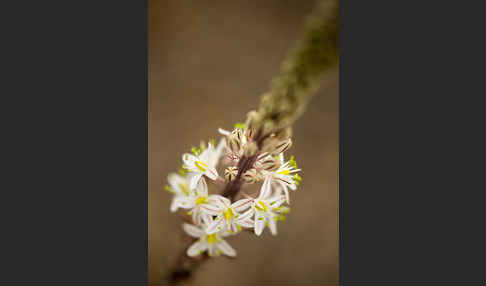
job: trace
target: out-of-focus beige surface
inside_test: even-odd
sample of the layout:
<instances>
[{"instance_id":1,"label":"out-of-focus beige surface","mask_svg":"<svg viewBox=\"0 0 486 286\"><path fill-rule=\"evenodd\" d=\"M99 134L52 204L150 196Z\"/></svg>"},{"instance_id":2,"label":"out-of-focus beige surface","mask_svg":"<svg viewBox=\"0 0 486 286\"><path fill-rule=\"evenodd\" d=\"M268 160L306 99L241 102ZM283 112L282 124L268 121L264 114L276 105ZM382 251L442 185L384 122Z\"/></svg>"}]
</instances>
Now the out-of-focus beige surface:
<instances>
[{"instance_id":1,"label":"out-of-focus beige surface","mask_svg":"<svg viewBox=\"0 0 486 286\"><path fill-rule=\"evenodd\" d=\"M246 113L258 106L260 94L268 90L271 79L278 74L281 62L298 37L305 17L314 7L314 1L223 1L149 0L149 7L149 255L149 285L161 285L161 279L188 241L181 229L181 217L168 211L171 195L162 189L168 173L181 167L181 155L202 139L219 138L217 127L230 129L234 123L244 121ZM266 229L260 238L245 232L227 240L238 251L238 258L233 260L221 257L206 262L187 285L338 285L338 85L337 70L324 77L320 90L302 118L294 124L293 146L287 154L294 154L302 172L303 181L298 190L291 193L291 211L286 221L278 224L278 235L274 238Z\"/></svg>"}]
</instances>

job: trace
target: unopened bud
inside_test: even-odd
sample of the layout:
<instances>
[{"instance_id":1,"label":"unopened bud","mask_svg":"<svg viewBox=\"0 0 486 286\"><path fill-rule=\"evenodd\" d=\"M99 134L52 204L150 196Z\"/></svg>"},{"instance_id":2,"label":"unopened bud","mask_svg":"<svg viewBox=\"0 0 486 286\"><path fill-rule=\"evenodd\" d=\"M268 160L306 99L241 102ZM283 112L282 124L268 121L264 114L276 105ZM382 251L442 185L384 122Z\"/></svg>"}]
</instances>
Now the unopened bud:
<instances>
[{"instance_id":1,"label":"unopened bud","mask_svg":"<svg viewBox=\"0 0 486 286\"><path fill-rule=\"evenodd\" d=\"M248 111L246 125L247 127L247 131L248 129L252 130L255 130L260 120L260 117L258 113L254 110L249 112Z\"/></svg>"},{"instance_id":2,"label":"unopened bud","mask_svg":"<svg viewBox=\"0 0 486 286\"><path fill-rule=\"evenodd\" d=\"M227 136L227 138L228 146L233 153L235 153L239 152L242 146L241 135L241 129L235 129L231 134Z\"/></svg>"},{"instance_id":3,"label":"unopened bud","mask_svg":"<svg viewBox=\"0 0 486 286\"><path fill-rule=\"evenodd\" d=\"M280 140L285 140L291 137L292 135L292 128L290 127L288 127L283 129L275 135Z\"/></svg>"},{"instance_id":4,"label":"unopened bud","mask_svg":"<svg viewBox=\"0 0 486 286\"><path fill-rule=\"evenodd\" d=\"M235 180L233 179L236 178L238 172L238 168L236 167L229 167L225 169L225 179L227 179L229 181Z\"/></svg>"},{"instance_id":5,"label":"unopened bud","mask_svg":"<svg viewBox=\"0 0 486 286\"><path fill-rule=\"evenodd\" d=\"M290 148L292 144L292 140L289 138L285 140L279 142L275 148L273 154L279 154L286 151Z\"/></svg>"},{"instance_id":6,"label":"unopened bud","mask_svg":"<svg viewBox=\"0 0 486 286\"><path fill-rule=\"evenodd\" d=\"M266 156L266 157L261 159L256 162L260 168L266 171L272 171L277 170L280 166L281 164L279 158L272 156Z\"/></svg>"},{"instance_id":7,"label":"unopened bud","mask_svg":"<svg viewBox=\"0 0 486 286\"><path fill-rule=\"evenodd\" d=\"M246 144L245 143L244 150L244 155L248 157L253 156L258 151L258 147L256 143L253 141L251 141Z\"/></svg>"},{"instance_id":8,"label":"unopened bud","mask_svg":"<svg viewBox=\"0 0 486 286\"><path fill-rule=\"evenodd\" d=\"M243 130L239 128L235 128L231 133L231 135L235 136L241 143L243 135Z\"/></svg>"},{"instance_id":9,"label":"unopened bud","mask_svg":"<svg viewBox=\"0 0 486 286\"><path fill-rule=\"evenodd\" d=\"M244 136L246 140L246 142L250 142L252 139L253 133L254 133L252 128L250 128L248 127L244 132Z\"/></svg>"},{"instance_id":10,"label":"unopened bud","mask_svg":"<svg viewBox=\"0 0 486 286\"><path fill-rule=\"evenodd\" d=\"M268 120L263 123L262 130L263 135L265 135L273 133L277 127L274 121L273 121Z\"/></svg>"},{"instance_id":11,"label":"unopened bud","mask_svg":"<svg viewBox=\"0 0 486 286\"><path fill-rule=\"evenodd\" d=\"M247 171L243 174L243 179L248 183L254 183L260 181L262 178L262 176L258 173L256 169L253 168Z\"/></svg>"},{"instance_id":12,"label":"unopened bud","mask_svg":"<svg viewBox=\"0 0 486 286\"><path fill-rule=\"evenodd\" d=\"M262 151L268 153L268 154L273 153L276 147L279 143L280 141L276 138L273 136L269 136L271 137L266 138L263 143Z\"/></svg>"}]
</instances>

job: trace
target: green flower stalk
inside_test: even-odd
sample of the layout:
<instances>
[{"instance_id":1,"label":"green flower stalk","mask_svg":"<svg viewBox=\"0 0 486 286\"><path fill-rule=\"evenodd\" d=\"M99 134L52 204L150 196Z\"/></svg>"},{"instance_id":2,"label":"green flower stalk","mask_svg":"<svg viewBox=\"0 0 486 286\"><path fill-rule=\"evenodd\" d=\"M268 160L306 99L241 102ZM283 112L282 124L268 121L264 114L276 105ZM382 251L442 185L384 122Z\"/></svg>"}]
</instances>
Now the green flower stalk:
<instances>
[{"instance_id":1,"label":"green flower stalk","mask_svg":"<svg viewBox=\"0 0 486 286\"><path fill-rule=\"evenodd\" d=\"M335 68L338 61L338 4L335 0L331 9L321 3L316 13L309 18L306 26L304 35L290 53L281 66L281 74L272 81L270 91L263 95L258 112L250 112L248 118L255 129L260 129L262 138L272 133L277 133L290 126L304 112L309 100L316 92L322 76L325 72Z\"/></svg>"}]
</instances>

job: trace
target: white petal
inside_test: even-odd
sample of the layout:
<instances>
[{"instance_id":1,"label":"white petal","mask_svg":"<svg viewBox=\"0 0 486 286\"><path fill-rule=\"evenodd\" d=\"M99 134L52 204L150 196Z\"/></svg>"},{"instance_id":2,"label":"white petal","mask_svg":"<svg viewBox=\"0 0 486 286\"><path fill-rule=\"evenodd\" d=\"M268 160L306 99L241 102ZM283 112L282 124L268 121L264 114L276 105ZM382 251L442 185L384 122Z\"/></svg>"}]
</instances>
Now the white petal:
<instances>
[{"instance_id":1,"label":"white petal","mask_svg":"<svg viewBox=\"0 0 486 286\"><path fill-rule=\"evenodd\" d=\"M223 226L223 219L220 217L218 217L218 219L213 221L207 228L206 231L207 234L212 234L217 232L221 230L222 230Z\"/></svg>"},{"instance_id":2,"label":"white petal","mask_svg":"<svg viewBox=\"0 0 486 286\"><path fill-rule=\"evenodd\" d=\"M192 219L194 224L197 225L201 225L201 215L198 215L198 211L195 209L193 209L192 212Z\"/></svg>"},{"instance_id":3,"label":"white petal","mask_svg":"<svg viewBox=\"0 0 486 286\"><path fill-rule=\"evenodd\" d=\"M193 198L189 197L186 197L176 196L173 200L171 204L171 211L174 212L179 208L189 209L194 207L194 203Z\"/></svg>"},{"instance_id":4,"label":"white petal","mask_svg":"<svg viewBox=\"0 0 486 286\"><path fill-rule=\"evenodd\" d=\"M206 172L204 173L208 178L212 180L216 180L218 176L218 173L214 167L210 166L206 169Z\"/></svg>"},{"instance_id":5,"label":"white petal","mask_svg":"<svg viewBox=\"0 0 486 286\"><path fill-rule=\"evenodd\" d=\"M204 235L204 232L199 228L195 226L190 224L184 223L183 226L184 231L189 235L193 237L194 237L198 238Z\"/></svg>"},{"instance_id":6,"label":"white petal","mask_svg":"<svg viewBox=\"0 0 486 286\"><path fill-rule=\"evenodd\" d=\"M268 197L271 193L271 182L272 178L271 176L267 176L265 179L260 191L260 193L258 197L258 199L264 199Z\"/></svg>"},{"instance_id":7,"label":"white petal","mask_svg":"<svg viewBox=\"0 0 486 286\"><path fill-rule=\"evenodd\" d=\"M218 215L221 213L221 207L217 206L218 205L208 204L201 204L200 207L201 211L209 215L217 216Z\"/></svg>"},{"instance_id":8,"label":"white petal","mask_svg":"<svg viewBox=\"0 0 486 286\"><path fill-rule=\"evenodd\" d=\"M183 159L183 163L188 167L192 169L195 169L195 162L198 161L198 158L195 156L189 153L184 153L182 157Z\"/></svg>"},{"instance_id":9,"label":"white petal","mask_svg":"<svg viewBox=\"0 0 486 286\"><path fill-rule=\"evenodd\" d=\"M276 221L274 220L273 215L269 215L267 219L271 233L273 234L271 235L276 235L277 233Z\"/></svg>"},{"instance_id":10,"label":"white petal","mask_svg":"<svg viewBox=\"0 0 486 286\"><path fill-rule=\"evenodd\" d=\"M173 197L170 207L170 211L172 212L176 212L179 206L178 207L178 202L177 197Z\"/></svg>"},{"instance_id":11,"label":"white petal","mask_svg":"<svg viewBox=\"0 0 486 286\"><path fill-rule=\"evenodd\" d=\"M265 220L264 216L260 215L255 218L255 222L254 231L257 236L261 235L265 226ZM261 218L263 219L258 219Z\"/></svg>"},{"instance_id":12,"label":"white petal","mask_svg":"<svg viewBox=\"0 0 486 286\"><path fill-rule=\"evenodd\" d=\"M233 209L237 212L240 212L245 210L251 206L251 201L252 203L253 199L242 199L237 201L232 204Z\"/></svg>"},{"instance_id":13,"label":"white petal","mask_svg":"<svg viewBox=\"0 0 486 286\"><path fill-rule=\"evenodd\" d=\"M264 201L273 208L279 207L282 203L286 201L286 196L278 195ZM286 193L288 196L288 191Z\"/></svg>"},{"instance_id":14,"label":"white petal","mask_svg":"<svg viewBox=\"0 0 486 286\"><path fill-rule=\"evenodd\" d=\"M206 250L208 247L207 243L200 241L198 241L194 243L187 249L186 254L190 257L192 257L200 255L201 252Z\"/></svg>"},{"instance_id":15,"label":"white petal","mask_svg":"<svg viewBox=\"0 0 486 286\"><path fill-rule=\"evenodd\" d=\"M201 213L200 217L201 217L205 224L206 225L208 225L212 223L213 221L212 216L205 213Z\"/></svg>"},{"instance_id":16,"label":"white petal","mask_svg":"<svg viewBox=\"0 0 486 286\"><path fill-rule=\"evenodd\" d=\"M291 190L295 191L297 188L295 181L292 179L291 180L291 184L289 186Z\"/></svg>"},{"instance_id":17,"label":"white petal","mask_svg":"<svg viewBox=\"0 0 486 286\"><path fill-rule=\"evenodd\" d=\"M191 176L190 183L190 189L192 190L196 189L197 186L200 179L201 179L202 175L201 173L193 173L195 174Z\"/></svg>"},{"instance_id":18,"label":"white petal","mask_svg":"<svg viewBox=\"0 0 486 286\"><path fill-rule=\"evenodd\" d=\"M248 219L240 221L238 221L238 224L242 227L250 228L254 227L255 223L253 220L248 218Z\"/></svg>"},{"instance_id":19,"label":"white petal","mask_svg":"<svg viewBox=\"0 0 486 286\"><path fill-rule=\"evenodd\" d=\"M252 208L250 209L244 213L238 216L238 218L236 220L237 222L246 220L252 217L254 213L254 209Z\"/></svg>"},{"instance_id":20,"label":"white petal","mask_svg":"<svg viewBox=\"0 0 486 286\"><path fill-rule=\"evenodd\" d=\"M177 203L178 207L182 208L187 209L193 208L195 205L194 197L190 196L192 197L178 197L177 199Z\"/></svg>"},{"instance_id":21,"label":"white petal","mask_svg":"<svg viewBox=\"0 0 486 286\"><path fill-rule=\"evenodd\" d=\"M209 244L208 247L208 255L212 257L214 256L218 256L219 255L217 247L213 244Z\"/></svg>"},{"instance_id":22,"label":"white petal","mask_svg":"<svg viewBox=\"0 0 486 286\"><path fill-rule=\"evenodd\" d=\"M201 177L199 180L199 181L196 188L197 194L200 196L207 196L208 194L208 188L204 178Z\"/></svg>"},{"instance_id":23,"label":"white petal","mask_svg":"<svg viewBox=\"0 0 486 286\"><path fill-rule=\"evenodd\" d=\"M222 240L221 243L218 244L218 247L222 252L224 254L231 257L235 257L236 255L236 251L224 240Z\"/></svg>"},{"instance_id":24,"label":"white petal","mask_svg":"<svg viewBox=\"0 0 486 286\"><path fill-rule=\"evenodd\" d=\"M219 133L225 136L231 135L230 134L230 132L221 128L218 128Z\"/></svg>"},{"instance_id":25,"label":"white petal","mask_svg":"<svg viewBox=\"0 0 486 286\"><path fill-rule=\"evenodd\" d=\"M213 202L214 202L218 205L223 208L224 207L228 207L231 205L231 201L227 198L220 195L212 195L208 198Z\"/></svg>"},{"instance_id":26,"label":"white petal","mask_svg":"<svg viewBox=\"0 0 486 286\"><path fill-rule=\"evenodd\" d=\"M216 152L219 154L221 154L222 151L226 145L226 141L225 138L221 138L220 142L219 142L217 147L216 148Z\"/></svg>"},{"instance_id":27,"label":"white petal","mask_svg":"<svg viewBox=\"0 0 486 286\"><path fill-rule=\"evenodd\" d=\"M178 174L174 173L170 173L168 176L168 182L169 184L176 193L182 195L184 194L180 187L180 185L185 185L186 183L186 182L185 178L184 178Z\"/></svg>"},{"instance_id":28,"label":"white petal","mask_svg":"<svg viewBox=\"0 0 486 286\"><path fill-rule=\"evenodd\" d=\"M208 144L208 148L203 151L199 156L199 161L201 161L205 163L209 163L211 155L211 154L213 151L212 145L210 144Z\"/></svg>"},{"instance_id":29,"label":"white petal","mask_svg":"<svg viewBox=\"0 0 486 286\"><path fill-rule=\"evenodd\" d=\"M289 193L287 188L284 189L285 196L285 200L287 204L290 204L290 200Z\"/></svg>"}]
</instances>

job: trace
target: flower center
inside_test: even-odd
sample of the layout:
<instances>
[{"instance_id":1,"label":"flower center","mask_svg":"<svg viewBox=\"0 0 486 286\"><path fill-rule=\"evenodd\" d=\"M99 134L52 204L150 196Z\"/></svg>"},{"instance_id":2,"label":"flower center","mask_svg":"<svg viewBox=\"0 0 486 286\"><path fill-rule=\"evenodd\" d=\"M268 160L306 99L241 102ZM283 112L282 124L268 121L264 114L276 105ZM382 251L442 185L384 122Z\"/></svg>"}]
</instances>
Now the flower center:
<instances>
[{"instance_id":1,"label":"flower center","mask_svg":"<svg viewBox=\"0 0 486 286\"><path fill-rule=\"evenodd\" d=\"M186 184L180 183L179 186L183 193L187 196L189 195L189 189L187 185Z\"/></svg>"},{"instance_id":2,"label":"flower center","mask_svg":"<svg viewBox=\"0 0 486 286\"><path fill-rule=\"evenodd\" d=\"M225 212L224 210L224 213L223 213L226 220L230 220L234 215L234 214L231 208L227 208Z\"/></svg>"},{"instance_id":3,"label":"flower center","mask_svg":"<svg viewBox=\"0 0 486 286\"><path fill-rule=\"evenodd\" d=\"M206 172L206 167L207 169L208 165L200 161L196 161L195 164L198 169L202 172Z\"/></svg>"},{"instance_id":4,"label":"flower center","mask_svg":"<svg viewBox=\"0 0 486 286\"><path fill-rule=\"evenodd\" d=\"M207 242L210 244L213 244L216 240L216 234L212 234L210 235L206 235Z\"/></svg>"},{"instance_id":5,"label":"flower center","mask_svg":"<svg viewBox=\"0 0 486 286\"><path fill-rule=\"evenodd\" d=\"M195 202L197 204L195 205L199 205L205 203L206 203L208 198L204 196L200 196L202 197L198 197Z\"/></svg>"}]
</instances>

